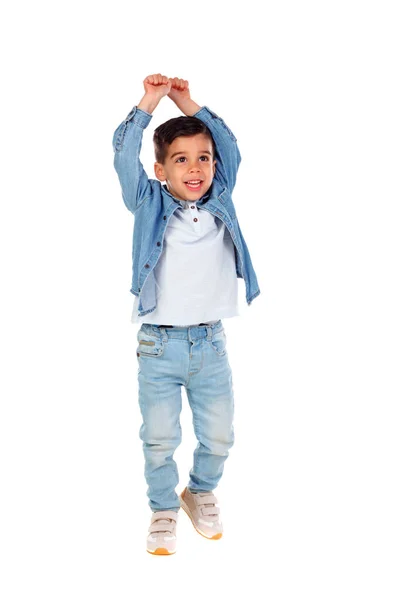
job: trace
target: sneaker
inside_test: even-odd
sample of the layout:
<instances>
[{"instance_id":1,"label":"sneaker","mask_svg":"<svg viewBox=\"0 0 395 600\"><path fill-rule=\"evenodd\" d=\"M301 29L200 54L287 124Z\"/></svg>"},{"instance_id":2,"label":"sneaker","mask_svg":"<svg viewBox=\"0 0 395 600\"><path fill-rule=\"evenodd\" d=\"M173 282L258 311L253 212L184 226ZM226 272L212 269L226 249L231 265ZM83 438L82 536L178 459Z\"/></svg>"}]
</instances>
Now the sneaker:
<instances>
[{"instance_id":1,"label":"sneaker","mask_svg":"<svg viewBox=\"0 0 395 600\"><path fill-rule=\"evenodd\" d=\"M178 515L178 512L170 510L161 511L153 512L149 529L149 534L147 538L147 551L152 554L159 555L167 555L174 554L176 550L176 527Z\"/></svg>"},{"instance_id":2,"label":"sneaker","mask_svg":"<svg viewBox=\"0 0 395 600\"><path fill-rule=\"evenodd\" d=\"M203 536L207 538L216 540L222 537L223 530L222 523L219 516L220 510L217 499L212 492L193 493L186 487L180 495L180 500L181 506L191 520L196 530Z\"/></svg>"}]
</instances>

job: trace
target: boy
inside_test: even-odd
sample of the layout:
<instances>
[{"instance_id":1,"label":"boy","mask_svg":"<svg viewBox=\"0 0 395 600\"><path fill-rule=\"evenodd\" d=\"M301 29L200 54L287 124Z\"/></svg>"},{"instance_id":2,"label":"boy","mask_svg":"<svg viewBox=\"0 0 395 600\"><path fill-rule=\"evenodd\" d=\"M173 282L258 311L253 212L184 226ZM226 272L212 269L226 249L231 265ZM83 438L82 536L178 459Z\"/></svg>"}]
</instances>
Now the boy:
<instances>
[{"instance_id":1,"label":"boy","mask_svg":"<svg viewBox=\"0 0 395 600\"><path fill-rule=\"evenodd\" d=\"M237 278L245 279L247 304L251 304L260 291L247 247L239 226L231 196L241 158L235 137L224 121L209 109L198 105L191 98L187 80L166 77L159 73L145 77L144 84L145 95L116 130L113 137L114 165L119 177L124 202L135 218L133 236L133 275L131 293L135 295L132 322L139 323L137 356L138 364L139 402L143 421L140 431L145 459L145 476L148 486L147 493L152 514L147 541L147 551L153 554L174 554L176 547L176 527L179 508L183 508L200 534L209 539L220 539L223 531L217 500L213 493L223 473L224 463L233 444L233 398L232 375L227 355L225 331L221 319L238 315L237 300ZM181 440L181 385L184 385L192 412L194 429L198 441L188 484L179 497L175 491L179 478L173 455ZM152 112L166 94L186 116L171 119L154 130L155 178L149 180L139 159L143 132L152 118Z\"/></svg>"}]
</instances>

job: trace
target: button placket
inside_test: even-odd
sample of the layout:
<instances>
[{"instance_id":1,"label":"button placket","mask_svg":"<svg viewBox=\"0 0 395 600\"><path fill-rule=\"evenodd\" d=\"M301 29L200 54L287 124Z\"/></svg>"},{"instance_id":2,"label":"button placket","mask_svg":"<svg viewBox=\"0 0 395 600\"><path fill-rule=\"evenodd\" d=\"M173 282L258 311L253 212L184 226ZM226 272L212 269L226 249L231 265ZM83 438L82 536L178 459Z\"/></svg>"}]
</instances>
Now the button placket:
<instances>
[{"instance_id":1,"label":"button placket","mask_svg":"<svg viewBox=\"0 0 395 600\"><path fill-rule=\"evenodd\" d=\"M188 207L191 209L196 209L196 205L194 204L193 204ZM198 217L194 217L193 220L195 223L198 222L199 218L198 220Z\"/></svg>"}]
</instances>

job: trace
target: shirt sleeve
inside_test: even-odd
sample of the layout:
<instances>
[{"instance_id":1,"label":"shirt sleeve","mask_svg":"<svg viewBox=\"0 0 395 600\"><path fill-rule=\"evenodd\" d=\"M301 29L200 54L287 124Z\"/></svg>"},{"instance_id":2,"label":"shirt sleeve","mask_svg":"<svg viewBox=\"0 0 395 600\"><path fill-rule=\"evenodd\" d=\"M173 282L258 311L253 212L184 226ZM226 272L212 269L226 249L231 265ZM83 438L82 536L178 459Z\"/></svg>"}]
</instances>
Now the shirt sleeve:
<instances>
[{"instance_id":1,"label":"shirt sleeve","mask_svg":"<svg viewBox=\"0 0 395 600\"><path fill-rule=\"evenodd\" d=\"M148 177L139 158L141 151L143 132L150 122L153 115L134 106L123 122L118 126L113 135L114 166L119 178L122 191L122 197L127 208L134 213L152 193L152 188L151 181Z\"/></svg>"},{"instance_id":2,"label":"shirt sleeve","mask_svg":"<svg viewBox=\"0 0 395 600\"><path fill-rule=\"evenodd\" d=\"M223 120L215 113L206 106L203 106L200 110L193 115L203 121L210 131L213 137L215 144L215 150L216 168L215 177L231 192L235 186L238 169L241 161L241 157L237 143L237 139L233 133Z\"/></svg>"}]
</instances>

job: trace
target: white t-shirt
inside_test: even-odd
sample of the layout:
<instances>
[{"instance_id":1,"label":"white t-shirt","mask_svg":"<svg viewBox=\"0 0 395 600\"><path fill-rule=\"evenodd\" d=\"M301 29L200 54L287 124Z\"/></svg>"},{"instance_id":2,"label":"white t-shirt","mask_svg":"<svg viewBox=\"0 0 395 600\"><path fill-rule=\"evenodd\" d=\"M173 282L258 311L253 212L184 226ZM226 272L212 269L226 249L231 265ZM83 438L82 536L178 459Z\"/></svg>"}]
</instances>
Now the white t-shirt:
<instances>
[{"instance_id":1,"label":"white t-shirt","mask_svg":"<svg viewBox=\"0 0 395 600\"><path fill-rule=\"evenodd\" d=\"M162 254L151 275L155 279L157 303L155 310L141 317L138 316L138 308L139 298L135 296L131 321L138 324L147 323L184 326L197 325L202 322L214 322L219 319L239 316L238 303L238 285L235 260L235 249L230 233L223 222L206 210L196 206L196 201L179 200L184 210L176 210L170 219L165 232Z\"/></svg>"}]
</instances>

